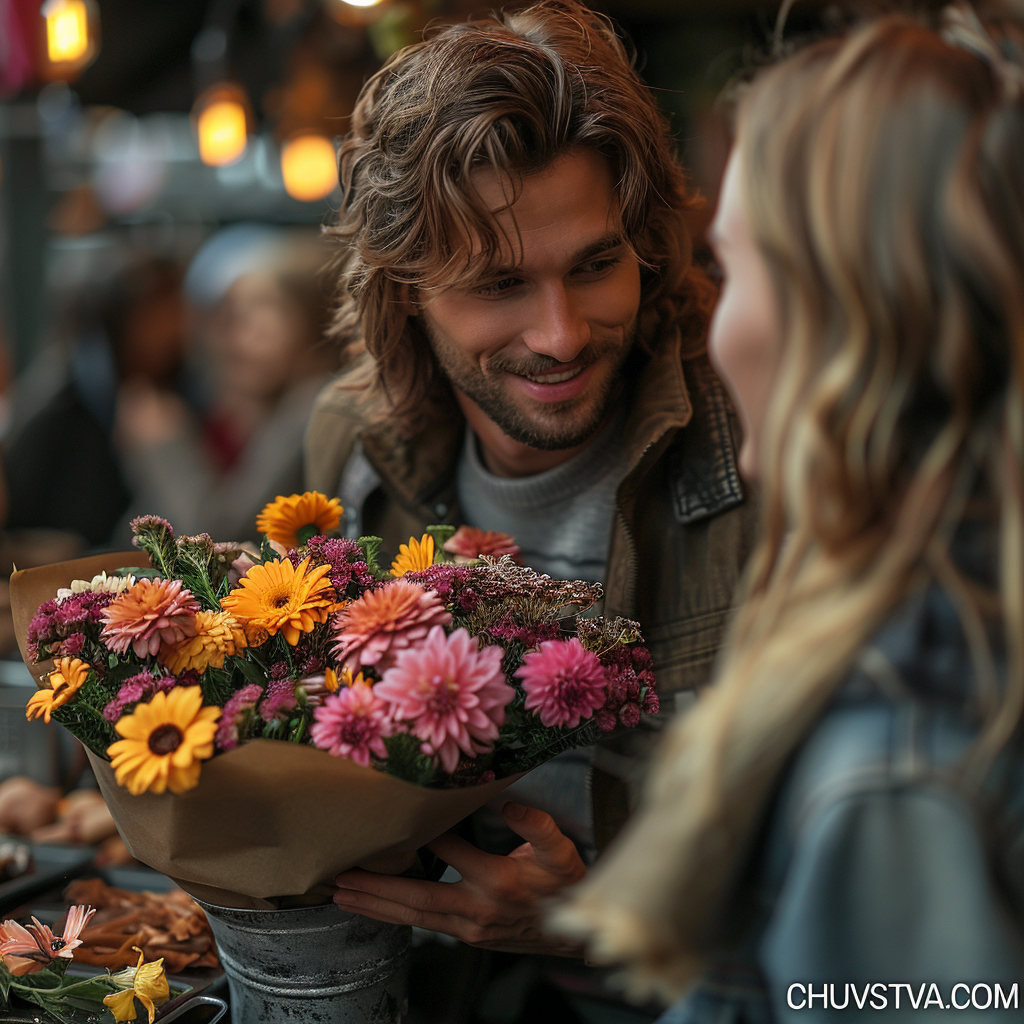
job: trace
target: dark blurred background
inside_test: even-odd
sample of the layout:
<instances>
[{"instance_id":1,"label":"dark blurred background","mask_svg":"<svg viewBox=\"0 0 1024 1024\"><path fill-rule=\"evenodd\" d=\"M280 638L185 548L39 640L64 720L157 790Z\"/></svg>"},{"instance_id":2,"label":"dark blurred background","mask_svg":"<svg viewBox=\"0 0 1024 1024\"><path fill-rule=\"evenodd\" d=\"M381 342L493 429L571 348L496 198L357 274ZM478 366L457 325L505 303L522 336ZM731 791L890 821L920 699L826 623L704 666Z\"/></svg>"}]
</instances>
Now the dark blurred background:
<instances>
[{"instance_id":1,"label":"dark blurred background","mask_svg":"<svg viewBox=\"0 0 1024 1024\"><path fill-rule=\"evenodd\" d=\"M127 545L133 514L163 514L181 533L209 532L217 539L255 539L255 515L274 495L301 489L301 438L313 396L338 365L323 337L330 287L321 271L330 254L319 234L337 202L335 152L361 85L395 49L417 40L428 23L455 21L487 9L468 0L0 0L0 681L29 682L17 660L5 584L9 571ZM595 0L633 40L639 68L664 107L693 182L708 201L693 223L698 245L713 208L729 142L728 118L717 100L728 81L769 52L780 9L779 0ZM788 15L787 34L803 32L839 16L827 4L800 0Z\"/></svg>"},{"instance_id":2,"label":"dark blurred background","mask_svg":"<svg viewBox=\"0 0 1024 1024\"><path fill-rule=\"evenodd\" d=\"M262 502L300 485L299 443L311 396L337 365L319 338L330 296L317 270L329 256L318 234L337 200L334 152L362 83L396 48L416 40L428 23L465 19L482 8L461 0L0 0L0 528L0 571L126 544L130 517L142 511L164 515L182 532L208 531L218 538L246 539ZM618 21L636 48L638 65L669 115L682 158L708 203L693 224L699 240L712 210L728 147L728 121L715 100L732 76L767 52L780 8L775 0L600 0L595 5ZM803 0L789 16L790 31L821 23L823 5Z\"/></svg>"}]
</instances>

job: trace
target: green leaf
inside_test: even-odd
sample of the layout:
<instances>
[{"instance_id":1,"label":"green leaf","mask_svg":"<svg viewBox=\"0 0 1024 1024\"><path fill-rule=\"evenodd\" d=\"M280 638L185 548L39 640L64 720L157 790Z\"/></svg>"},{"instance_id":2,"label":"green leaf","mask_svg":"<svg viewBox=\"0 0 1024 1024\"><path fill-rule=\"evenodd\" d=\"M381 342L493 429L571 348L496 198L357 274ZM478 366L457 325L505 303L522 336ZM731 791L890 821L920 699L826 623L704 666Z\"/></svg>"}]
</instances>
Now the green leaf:
<instances>
[{"instance_id":1,"label":"green leaf","mask_svg":"<svg viewBox=\"0 0 1024 1024\"><path fill-rule=\"evenodd\" d=\"M243 657L240 657L231 659L234 665L243 676L248 681L259 685L264 688L268 682L265 672L259 667Z\"/></svg>"},{"instance_id":2,"label":"green leaf","mask_svg":"<svg viewBox=\"0 0 1024 1024\"><path fill-rule=\"evenodd\" d=\"M314 524L308 524L296 531L296 536L299 548L306 545L311 538L320 534L319 528Z\"/></svg>"},{"instance_id":3,"label":"green leaf","mask_svg":"<svg viewBox=\"0 0 1024 1024\"><path fill-rule=\"evenodd\" d=\"M133 576L137 579L144 578L150 579L161 578L161 573L157 570L152 568L132 567L122 567L117 569L115 574L119 576Z\"/></svg>"},{"instance_id":4,"label":"green leaf","mask_svg":"<svg viewBox=\"0 0 1024 1024\"><path fill-rule=\"evenodd\" d=\"M375 536L362 536L357 541L367 567L372 576L377 579L383 579L389 574L380 564L380 550L383 543L382 538Z\"/></svg>"},{"instance_id":5,"label":"green leaf","mask_svg":"<svg viewBox=\"0 0 1024 1024\"><path fill-rule=\"evenodd\" d=\"M456 528L454 525L442 524L437 525L429 525L425 528L425 532L433 538L435 546L434 559L434 563L453 560L444 550L444 544L456 533Z\"/></svg>"}]
</instances>

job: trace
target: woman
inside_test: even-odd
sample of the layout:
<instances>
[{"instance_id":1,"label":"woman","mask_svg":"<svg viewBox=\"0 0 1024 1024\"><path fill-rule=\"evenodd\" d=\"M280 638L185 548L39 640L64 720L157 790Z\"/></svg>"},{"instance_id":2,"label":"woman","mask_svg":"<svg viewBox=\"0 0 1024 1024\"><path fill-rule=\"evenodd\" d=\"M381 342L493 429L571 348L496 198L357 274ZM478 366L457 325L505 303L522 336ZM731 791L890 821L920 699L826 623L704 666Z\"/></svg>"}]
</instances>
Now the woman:
<instances>
[{"instance_id":1,"label":"woman","mask_svg":"<svg viewBox=\"0 0 1024 1024\"><path fill-rule=\"evenodd\" d=\"M254 521L261 509L278 495L302 491L302 439L313 401L337 362L321 340L327 310L326 297L319 278L325 254L315 233L239 225L223 230L199 252L185 282L196 306L205 305L206 341L215 390L201 434L181 406L145 388L124 391L118 405L118 435L135 496L132 513L158 513L169 520L180 534L208 532L217 539L259 541Z\"/></svg>"},{"instance_id":2,"label":"woman","mask_svg":"<svg viewBox=\"0 0 1024 1024\"><path fill-rule=\"evenodd\" d=\"M640 988L690 994L668 1014L671 1021L830 1020L842 1008L910 1014L919 1022L957 1006L959 1019L1005 1007L1019 1020L1024 976L1024 427L1024 77L1020 32L1008 24L982 25L971 7L956 4L932 24L894 14L805 50L760 76L745 97L713 236L727 278L709 344L746 423L743 471L760 479L765 499L764 535L717 682L671 733L652 777L643 814L560 916L561 925L588 936L599 957L626 963Z\"/></svg>"}]
</instances>

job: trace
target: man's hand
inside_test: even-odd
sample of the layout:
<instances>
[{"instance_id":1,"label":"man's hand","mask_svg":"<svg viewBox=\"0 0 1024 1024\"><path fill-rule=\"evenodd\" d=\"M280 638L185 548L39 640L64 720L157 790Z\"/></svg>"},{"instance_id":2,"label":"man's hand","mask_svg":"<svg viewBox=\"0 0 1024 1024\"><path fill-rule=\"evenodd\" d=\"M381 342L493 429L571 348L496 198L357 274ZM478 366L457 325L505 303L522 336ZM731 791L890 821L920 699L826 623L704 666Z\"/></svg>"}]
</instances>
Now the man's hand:
<instances>
[{"instance_id":1,"label":"man's hand","mask_svg":"<svg viewBox=\"0 0 1024 1024\"><path fill-rule=\"evenodd\" d=\"M581 880L587 871L572 841L562 834L549 814L511 802L502 807L505 823L526 841L507 857L486 854L449 832L427 846L463 876L458 883L433 882L385 875L357 869L341 873L335 880L340 887L333 899L342 909L390 923L412 925L446 934L473 945L499 951L582 956L582 947L546 934L542 931L543 901Z\"/></svg>"}]
</instances>

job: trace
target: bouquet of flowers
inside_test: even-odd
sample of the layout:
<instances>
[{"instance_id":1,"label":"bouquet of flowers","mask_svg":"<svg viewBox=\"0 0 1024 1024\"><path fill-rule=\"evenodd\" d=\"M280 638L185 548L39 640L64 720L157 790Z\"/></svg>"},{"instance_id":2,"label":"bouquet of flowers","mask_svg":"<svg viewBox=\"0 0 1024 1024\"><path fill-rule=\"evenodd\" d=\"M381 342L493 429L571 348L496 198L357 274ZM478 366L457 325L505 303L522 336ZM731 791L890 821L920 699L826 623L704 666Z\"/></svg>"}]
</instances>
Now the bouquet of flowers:
<instances>
[{"instance_id":1,"label":"bouquet of flowers","mask_svg":"<svg viewBox=\"0 0 1024 1024\"><path fill-rule=\"evenodd\" d=\"M135 999L139 1000L147 1011L150 1024L154 1021L156 1007L168 1001L170 993L162 959L146 962L140 950L138 964L113 974L109 972L84 978L67 977L66 972L74 958L74 950L82 944L80 934L95 911L89 907L72 905L66 916L62 935L58 936L47 926L34 918L31 924L24 926L13 920L0 922L0 1008L8 1006L13 996L42 1007L61 1020L60 1010L78 1008L98 1013L109 1010L117 1022L136 1019Z\"/></svg>"},{"instance_id":2,"label":"bouquet of flowers","mask_svg":"<svg viewBox=\"0 0 1024 1024\"><path fill-rule=\"evenodd\" d=\"M256 521L265 538L259 553L197 537L176 537L169 523L152 515L134 520L135 543L148 557L148 564L126 566L122 555L92 579L72 580L39 606L25 630L23 653L32 667L53 658L53 666L27 704L27 715L63 723L89 749L101 787L131 849L194 892L209 885L254 898L304 893L351 864L411 851L455 823L522 773L569 747L592 743L602 731L635 726L643 713L658 710L650 658L635 622L581 617L602 596L599 584L552 580L518 564L513 539L484 531L435 526L403 546L390 568L379 564L380 539L332 537L342 514L338 500L312 492L275 500ZM318 820L332 808L344 824L347 840L297 888L257 867L269 843L245 828L223 840L223 829L257 804L263 824L278 823L275 850L292 846L285 832L299 823L281 807L300 805ZM246 838L258 882L242 886L237 877ZM186 836L214 813L221 841ZM18 578L12 578L12 601L40 588Z\"/></svg>"}]
</instances>

